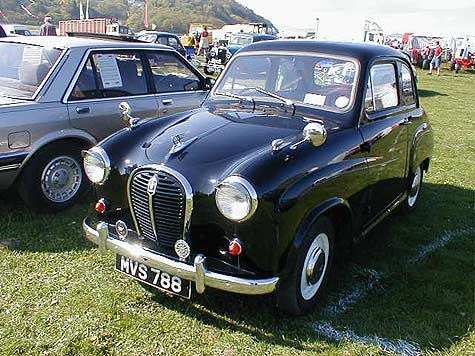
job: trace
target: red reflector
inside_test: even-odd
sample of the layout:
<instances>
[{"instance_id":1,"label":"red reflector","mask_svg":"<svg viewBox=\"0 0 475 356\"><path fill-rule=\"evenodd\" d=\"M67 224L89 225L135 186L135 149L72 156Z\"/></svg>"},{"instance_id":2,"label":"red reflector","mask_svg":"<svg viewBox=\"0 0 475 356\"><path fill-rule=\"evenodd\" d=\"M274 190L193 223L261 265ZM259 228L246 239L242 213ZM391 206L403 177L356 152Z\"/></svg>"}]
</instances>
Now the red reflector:
<instances>
[{"instance_id":1,"label":"red reflector","mask_svg":"<svg viewBox=\"0 0 475 356\"><path fill-rule=\"evenodd\" d=\"M237 239L233 239L229 244L228 250L231 255L235 256L240 255L242 251L242 247L240 241Z\"/></svg>"},{"instance_id":2,"label":"red reflector","mask_svg":"<svg viewBox=\"0 0 475 356\"><path fill-rule=\"evenodd\" d=\"M103 213L106 211L107 207L105 202L104 199L100 199L95 205L95 211L102 214Z\"/></svg>"}]
</instances>

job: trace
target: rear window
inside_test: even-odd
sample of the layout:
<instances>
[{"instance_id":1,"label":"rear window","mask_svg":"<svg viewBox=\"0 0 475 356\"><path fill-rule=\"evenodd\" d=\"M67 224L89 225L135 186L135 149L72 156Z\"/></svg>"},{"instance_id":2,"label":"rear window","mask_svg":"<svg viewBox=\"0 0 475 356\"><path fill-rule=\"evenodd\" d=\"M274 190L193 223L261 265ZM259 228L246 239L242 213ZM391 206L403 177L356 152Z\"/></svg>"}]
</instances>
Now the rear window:
<instances>
[{"instance_id":1,"label":"rear window","mask_svg":"<svg viewBox=\"0 0 475 356\"><path fill-rule=\"evenodd\" d=\"M51 69L58 60L61 54L61 50L32 45L12 43L5 43L0 43L0 96L31 99L43 82Z\"/></svg>"}]
</instances>

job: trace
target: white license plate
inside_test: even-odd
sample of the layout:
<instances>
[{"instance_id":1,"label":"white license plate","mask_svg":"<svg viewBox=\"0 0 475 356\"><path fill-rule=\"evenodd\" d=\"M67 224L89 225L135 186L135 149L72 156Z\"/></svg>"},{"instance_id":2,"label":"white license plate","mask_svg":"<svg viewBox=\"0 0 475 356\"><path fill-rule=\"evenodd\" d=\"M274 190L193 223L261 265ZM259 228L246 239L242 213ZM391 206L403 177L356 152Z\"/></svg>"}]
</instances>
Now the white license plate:
<instances>
[{"instance_id":1,"label":"white license plate","mask_svg":"<svg viewBox=\"0 0 475 356\"><path fill-rule=\"evenodd\" d=\"M116 264L115 266L118 271L154 288L174 294L187 299L190 299L191 295L191 281L185 280L181 278L148 266L121 255L116 255Z\"/></svg>"}]
</instances>

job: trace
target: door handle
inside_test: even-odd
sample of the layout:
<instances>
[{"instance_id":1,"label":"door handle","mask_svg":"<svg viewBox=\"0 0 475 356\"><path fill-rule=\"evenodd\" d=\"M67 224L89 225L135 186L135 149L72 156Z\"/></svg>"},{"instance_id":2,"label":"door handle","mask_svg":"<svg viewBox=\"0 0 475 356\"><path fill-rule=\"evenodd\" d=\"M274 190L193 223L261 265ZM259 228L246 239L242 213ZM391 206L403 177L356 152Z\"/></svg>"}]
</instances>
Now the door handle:
<instances>
[{"instance_id":1,"label":"door handle","mask_svg":"<svg viewBox=\"0 0 475 356\"><path fill-rule=\"evenodd\" d=\"M404 118L404 119L401 123L400 125L411 125L412 123L411 119L413 118L411 117L406 117L408 118Z\"/></svg>"},{"instance_id":2,"label":"door handle","mask_svg":"<svg viewBox=\"0 0 475 356\"><path fill-rule=\"evenodd\" d=\"M173 100L174 99L163 99L162 102L163 105L170 105L174 103Z\"/></svg>"},{"instance_id":3,"label":"door handle","mask_svg":"<svg viewBox=\"0 0 475 356\"><path fill-rule=\"evenodd\" d=\"M88 107L76 107L76 110L77 114L85 114L90 113L90 108Z\"/></svg>"}]
</instances>

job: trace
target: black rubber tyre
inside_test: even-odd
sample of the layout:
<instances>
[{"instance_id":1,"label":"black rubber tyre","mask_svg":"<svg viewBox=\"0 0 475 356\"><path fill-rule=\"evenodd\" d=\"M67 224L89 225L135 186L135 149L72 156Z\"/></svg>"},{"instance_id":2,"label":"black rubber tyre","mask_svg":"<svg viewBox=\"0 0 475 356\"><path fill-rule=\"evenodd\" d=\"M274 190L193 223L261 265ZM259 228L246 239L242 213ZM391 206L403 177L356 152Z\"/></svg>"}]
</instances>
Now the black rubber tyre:
<instances>
[{"instance_id":1,"label":"black rubber tyre","mask_svg":"<svg viewBox=\"0 0 475 356\"><path fill-rule=\"evenodd\" d=\"M26 205L38 212L55 212L68 208L77 202L84 194L90 185L83 168L80 152L83 147L75 144L58 144L49 145L38 152L34 155L23 169L19 180L18 189L19 193Z\"/></svg>"},{"instance_id":2,"label":"black rubber tyre","mask_svg":"<svg viewBox=\"0 0 475 356\"><path fill-rule=\"evenodd\" d=\"M451 62L450 65L450 69L451 71L455 70L455 62Z\"/></svg>"},{"instance_id":3,"label":"black rubber tyre","mask_svg":"<svg viewBox=\"0 0 475 356\"><path fill-rule=\"evenodd\" d=\"M213 75L215 74L215 70L213 69L209 69L208 66L204 66L203 69L205 74L209 75Z\"/></svg>"},{"instance_id":4,"label":"black rubber tyre","mask_svg":"<svg viewBox=\"0 0 475 356\"><path fill-rule=\"evenodd\" d=\"M334 228L329 218L322 216L315 223L307 234L299 249L297 258L290 267L288 275L282 278L276 291L277 303L278 308L285 313L292 315L300 315L308 313L314 308L324 290L331 272L334 258L335 232ZM313 264L314 268L310 268L310 270L316 272L312 278L308 276L308 267L312 265L312 256L318 255L318 248L324 253L321 262Z\"/></svg>"},{"instance_id":5,"label":"black rubber tyre","mask_svg":"<svg viewBox=\"0 0 475 356\"><path fill-rule=\"evenodd\" d=\"M423 178L424 172L422 166L419 166L409 177L407 185L408 195L402 205L402 212L406 214L410 213L415 209L420 198L421 193L423 185Z\"/></svg>"},{"instance_id":6,"label":"black rubber tyre","mask_svg":"<svg viewBox=\"0 0 475 356\"><path fill-rule=\"evenodd\" d=\"M458 73L459 73L460 70L462 66L460 65L462 64L456 63L455 66L455 72Z\"/></svg>"}]
</instances>

